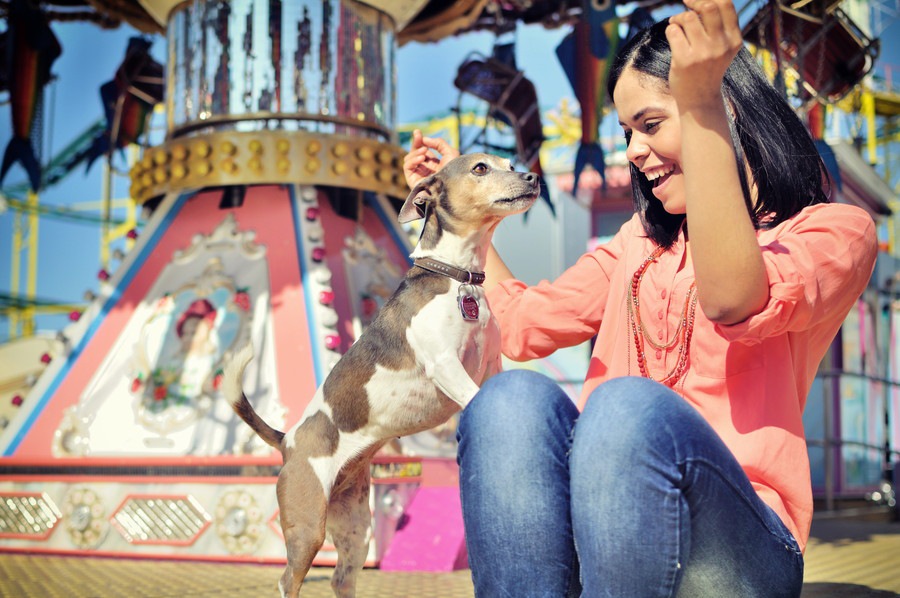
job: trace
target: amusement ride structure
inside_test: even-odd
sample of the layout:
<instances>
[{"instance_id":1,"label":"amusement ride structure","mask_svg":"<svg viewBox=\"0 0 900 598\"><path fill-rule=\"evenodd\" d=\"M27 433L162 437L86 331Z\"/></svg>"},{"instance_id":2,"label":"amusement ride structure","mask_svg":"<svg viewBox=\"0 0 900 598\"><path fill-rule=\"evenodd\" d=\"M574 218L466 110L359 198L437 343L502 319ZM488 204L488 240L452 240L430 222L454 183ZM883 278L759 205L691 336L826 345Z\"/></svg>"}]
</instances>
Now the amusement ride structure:
<instances>
[{"instance_id":1,"label":"amusement ride structure","mask_svg":"<svg viewBox=\"0 0 900 598\"><path fill-rule=\"evenodd\" d=\"M101 91L107 116L43 164L24 150L34 119L19 100L15 67L6 72L18 151L2 167L21 161L30 181L2 187L2 206L13 223L11 283L0 304L10 330L0 360L18 364L0 373L0 550L272 562L284 560L274 485L281 458L236 418L218 392L223 365L236 349L251 341L257 354L245 378L245 390L261 415L277 429L293 424L329 370L371 320L409 266L410 231L397 224L396 211L408 192L400 167L411 127L446 133L464 150L477 147L507 154L553 181L549 205L580 202L596 221L631 208L621 146L600 136L606 64L623 36L669 3L647 2L621 6L578 1L306 0L88 0L84 3L6 1L6 53L33 67L32 89L52 62L45 48L29 46L38 31L48 41L49 19L83 18L107 27L123 21L149 35L165 34L166 65L153 61L146 36L133 38L113 79ZM837 123L842 114L868 158L834 149L832 162L842 182L840 200L862 204L882 223L886 256L895 253L896 159L898 96L873 78L878 39L868 26L868 3L810 1L792 4L750 2L742 9L746 37L774 79L813 123ZM399 568L465 567L456 485L452 421L447 427L400 440L373 466L372 509L375 523L368 564ZM510 48L497 45L492 56L467 59L455 77L461 102L440 120L398 126L395 101L397 43L432 42L474 30L508 31L518 23L573 28L557 52L581 109L540 112L534 87L515 64ZM101 226L100 289L80 302L53 302L35 294L39 219L81 219ZM114 151L126 148L129 158L130 197L114 200L107 184L97 205L42 206L38 194L80 164L100 158L109 181ZM35 318L42 313L67 313L71 321L57 336L36 336ZM147 145L146 124L154 110L165 120L163 140ZM900 437L896 417L881 435L889 461ZM897 397L887 392L882 411L896 414ZM870 168L878 160L885 168L886 184ZM317 562L327 564L333 556L326 545ZM116 271L111 267L114 241L119 242ZM826 125L813 131L825 142Z\"/></svg>"}]
</instances>

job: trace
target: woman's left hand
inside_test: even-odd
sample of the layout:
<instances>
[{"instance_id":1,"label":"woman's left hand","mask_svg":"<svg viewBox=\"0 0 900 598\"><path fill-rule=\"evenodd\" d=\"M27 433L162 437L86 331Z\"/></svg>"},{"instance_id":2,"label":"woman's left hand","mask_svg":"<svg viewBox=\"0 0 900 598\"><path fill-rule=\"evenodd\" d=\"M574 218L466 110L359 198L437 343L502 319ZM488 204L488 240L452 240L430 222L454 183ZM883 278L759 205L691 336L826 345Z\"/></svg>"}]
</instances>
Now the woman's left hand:
<instances>
[{"instance_id":1,"label":"woman's left hand","mask_svg":"<svg viewBox=\"0 0 900 598\"><path fill-rule=\"evenodd\" d=\"M721 104L721 85L725 72L742 46L742 35L734 5L732 0L683 0L689 10L670 18L666 33L672 53L669 81L670 92L682 112L698 108L707 109L713 101Z\"/></svg>"},{"instance_id":2,"label":"woman's left hand","mask_svg":"<svg viewBox=\"0 0 900 598\"><path fill-rule=\"evenodd\" d=\"M413 132L410 151L404 156L403 170L407 184L411 189L422 179L435 173L461 153L442 139L423 136L420 130L416 129Z\"/></svg>"}]
</instances>

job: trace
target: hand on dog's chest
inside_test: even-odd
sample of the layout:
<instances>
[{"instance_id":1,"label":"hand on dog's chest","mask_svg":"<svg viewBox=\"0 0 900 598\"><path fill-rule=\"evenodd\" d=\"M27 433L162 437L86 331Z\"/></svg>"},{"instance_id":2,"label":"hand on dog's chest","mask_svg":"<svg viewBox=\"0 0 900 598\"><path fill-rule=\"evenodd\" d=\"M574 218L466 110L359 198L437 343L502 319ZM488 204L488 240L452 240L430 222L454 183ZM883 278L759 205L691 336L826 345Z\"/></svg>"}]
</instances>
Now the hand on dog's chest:
<instances>
[{"instance_id":1,"label":"hand on dog's chest","mask_svg":"<svg viewBox=\"0 0 900 598\"><path fill-rule=\"evenodd\" d=\"M475 321L479 320L479 305L477 297L470 291L475 289L465 288L472 286L463 284L459 286L458 297L458 303L461 314L464 320Z\"/></svg>"}]
</instances>

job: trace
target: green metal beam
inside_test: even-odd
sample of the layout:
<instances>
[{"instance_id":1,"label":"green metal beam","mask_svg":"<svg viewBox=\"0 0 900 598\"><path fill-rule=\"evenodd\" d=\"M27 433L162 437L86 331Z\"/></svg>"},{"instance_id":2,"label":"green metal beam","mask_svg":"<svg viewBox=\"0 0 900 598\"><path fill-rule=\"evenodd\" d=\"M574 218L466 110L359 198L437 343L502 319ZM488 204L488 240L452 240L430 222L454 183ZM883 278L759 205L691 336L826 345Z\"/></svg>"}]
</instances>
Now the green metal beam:
<instances>
[{"instance_id":1,"label":"green metal beam","mask_svg":"<svg viewBox=\"0 0 900 598\"><path fill-rule=\"evenodd\" d=\"M86 308L86 304L64 302L43 298L30 298L23 296L0 292L0 313L6 312L10 310L20 310L29 308L57 310L62 311L72 311L70 310L82 311Z\"/></svg>"},{"instance_id":2,"label":"green metal beam","mask_svg":"<svg viewBox=\"0 0 900 598\"><path fill-rule=\"evenodd\" d=\"M87 153L94 141L106 128L105 118L101 118L87 127L87 129L61 150L42 168L42 178L41 182L42 190L51 187L63 180L78 166L87 158ZM0 189L6 197L24 198L30 188L26 181Z\"/></svg>"},{"instance_id":3,"label":"green metal beam","mask_svg":"<svg viewBox=\"0 0 900 598\"><path fill-rule=\"evenodd\" d=\"M93 224L100 224L104 222L103 218L100 214L95 215L74 210L64 206L53 206L45 204L39 204L35 207L27 205L25 201L8 197L6 201L10 209L25 213L29 213L36 212L42 216L60 219L70 221L75 221ZM115 225L120 225L124 223L125 219L120 219L110 218L109 223Z\"/></svg>"}]
</instances>

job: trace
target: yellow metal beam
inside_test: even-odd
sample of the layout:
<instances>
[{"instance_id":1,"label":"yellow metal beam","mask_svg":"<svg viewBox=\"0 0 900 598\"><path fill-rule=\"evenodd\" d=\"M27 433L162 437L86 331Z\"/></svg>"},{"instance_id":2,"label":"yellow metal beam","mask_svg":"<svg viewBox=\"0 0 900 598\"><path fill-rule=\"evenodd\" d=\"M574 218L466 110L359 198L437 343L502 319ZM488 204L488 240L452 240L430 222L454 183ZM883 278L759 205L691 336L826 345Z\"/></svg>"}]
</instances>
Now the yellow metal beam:
<instances>
[{"instance_id":1,"label":"yellow metal beam","mask_svg":"<svg viewBox=\"0 0 900 598\"><path fill-rule=\"evenodd\" d=\"M13 215L11 247L10 286L10 291L12 295L18 295L20 290L21 273L22 231L22 214L16 211ZM19 312L9 314L9 338L14 339L19 337Z\"/></svg>"},{"instance_id":2,"label":"yellow metal beam","mask_svg":"<svg viewBox=\"0 0 900 598\"><path fill-rule=\"evenodd\" d=\"M873 91L876 113L881 116L896 116L900 115L900 94L893 91Z\"/></svg>"},{"instance_id":3,"label":"yellow metal beam","mask_svg":"<svg viewBox=\"0 0 900 598\"><path fill-rule=\"evenodd\" d=\"M70 313L74 311L83 312L86 308L86 304L70 303L59 303L51 305L42 305L30 307L15 307L9 306L4 308L0 308L0 314L5 315L11 318L15 315L17 315L29 310L34 312L34 314L49 314L53 315Z\"/></svg>"},{"instance_id":4,"label":"yellow metal beam","mask_svg":"<svg viewBox=\"0 0 900 598\"><path fill-rule=\"evenodd\" d=\"M27 217L28 221L28 265L26 295L28 299L33 300L37 293L37 273L38 231L39 219L37 208L39 201L37 193L29 191L27 201L30 211ZM22 334L26 337L32 336L35 331L34 309L30 308L25 311Z\"/></svg>"},{"instance_id":5,"label":"yellow metal beam","mask_svg":"<svg viewBox=\"0 0 900 598\"><path fill-rule=\"evenodd\" d=\"M101 197L102 210L100 257L101 268L109 270L110 252L109 247L110 241L111 197L112 175L112 170L110 166L109 159L103 162Z\"/></svg>"},{"instance_id":6,"label":"yellow metal beam","mask_svg":"<svg viewBox=\"0 0 900 598\"><path fill-rule=\"evenodd\" d=\"M22 269L23 253L27 251L27 257L25 277L25 297L32 300L36 297L37 285L37 251L39 215L37 209L39 199L36 193L29 191L25 204L28 209L23 213L16 211L13 215L13 223L10 274L10 294L17 296L22 290ZM9 339L32 336L35 329L35 312L33 306L23 309L9 312Z\"/></svg>"},{"instance_id":7,"label":"yellow metal beam","mask_svg":"<svg viewBox=\"0 0 900 598\"><path fill-rule=\"evenodd\" d=\"M66 204L66 208L73 211L100 211L104 206L105 202L99 201L85 201ZM110 203L113 208L126 208L133 207L136 203L130 198L120 198L116 199L112 199Z\"/></svg>"},{"instance_id":8,"label":"yellow metal beam","mask_svg":"<svg viewBox=\"0 0 900 598\"><path fill-rule=\"evenodd\" d=\"M109 233L110 241L121 238L127 234L134 226L134 222L125 221L118 226L111 229Z\"/></svg>"}]
</instances>

